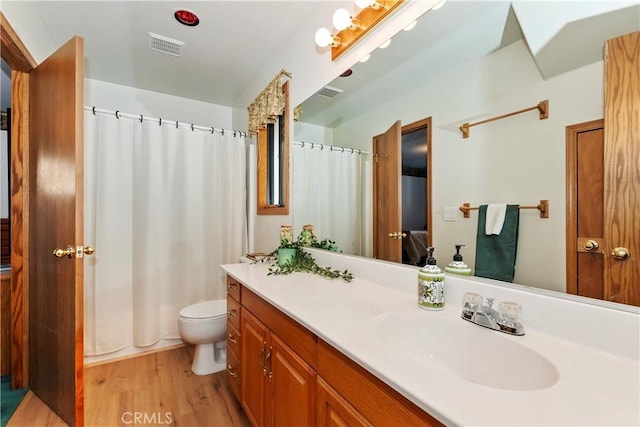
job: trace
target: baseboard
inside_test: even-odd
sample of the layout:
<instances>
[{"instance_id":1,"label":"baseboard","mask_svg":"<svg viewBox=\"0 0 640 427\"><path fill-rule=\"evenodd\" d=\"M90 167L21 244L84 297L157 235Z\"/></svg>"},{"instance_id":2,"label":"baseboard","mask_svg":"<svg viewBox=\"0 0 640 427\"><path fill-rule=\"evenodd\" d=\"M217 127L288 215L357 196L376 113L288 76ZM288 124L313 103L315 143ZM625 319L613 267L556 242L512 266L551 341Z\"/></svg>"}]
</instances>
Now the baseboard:
<instances>
[{"instance_id":1,"label":"baseboard","mask_svg":"<svg viewBox=\"0 0 640 427\"><path fill-rule=\"evenodd\" d=\"M129 347L119 351L107 354L95 356L86 356L84 359L84 367L87 368L129 359L137 357L170 350L187 346L188 344L179 339L174 339L170 340L164 340L152 346L143 348Z\"/></svg>"}]
</instances>

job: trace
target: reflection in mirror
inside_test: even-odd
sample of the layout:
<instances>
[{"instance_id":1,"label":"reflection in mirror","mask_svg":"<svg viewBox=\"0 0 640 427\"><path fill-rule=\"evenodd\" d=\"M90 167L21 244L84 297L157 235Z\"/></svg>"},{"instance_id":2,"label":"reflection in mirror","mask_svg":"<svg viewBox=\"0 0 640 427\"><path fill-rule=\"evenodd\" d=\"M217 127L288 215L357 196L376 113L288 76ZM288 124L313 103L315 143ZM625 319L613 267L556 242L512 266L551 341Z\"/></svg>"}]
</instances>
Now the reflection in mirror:
<instances>
[{"instance_id":1,"label":"reflection in mirror","mask_svg":"<svg viewBox=\"0 0 640 427\"><path fill-rule=\"evenodd\" d=\"M350 77L339 77L326 85L343 90L330 99L316 94L302 104L303 112L294 128L294 140L349 147L372 151L372 138L384 132L396 121L411 123L426 117L432 117L432 200L433 224L430 231L439 266L443 267L451 260L456 244L466 245L461 252L466 263L474 268L478 222L478 211L465 220L458 209L465 201L474 206L495 203L534 205L543 198L550 201L549 219L541 219L536 210L521 210L514 282L561 292L566 291L566 189L565 148L567 127L603 118L604 68L603 47L606 40L639 30L637 2L506 2L448 1L439 11L431 11L422 16L413 30L396 34L388 48L373 51L368 62L354 65ZM361 181L359 218L326 218L328 223L352 223L359 234L359 243L352 246L355 254L372 256L372 184L373 156L362 156L360 163ZM463 139L458 127L465 122L474 122L534 105L542 99L549 99L549 119L539 121L535 112L522 114L476 127L469 138ZM342 185L335 184L330 191L314 192L316 203L322 204L325 197L342 191ZM294 202L293 218L296 223L314 223ZM294 181L293 199L301 199L309 183ZM304 149L294 146L293 169L297 168L296 153ZM332 237L321 226L317 234ZM553 22L543 17L554 16Z\"/></svg>"}]
</instances>

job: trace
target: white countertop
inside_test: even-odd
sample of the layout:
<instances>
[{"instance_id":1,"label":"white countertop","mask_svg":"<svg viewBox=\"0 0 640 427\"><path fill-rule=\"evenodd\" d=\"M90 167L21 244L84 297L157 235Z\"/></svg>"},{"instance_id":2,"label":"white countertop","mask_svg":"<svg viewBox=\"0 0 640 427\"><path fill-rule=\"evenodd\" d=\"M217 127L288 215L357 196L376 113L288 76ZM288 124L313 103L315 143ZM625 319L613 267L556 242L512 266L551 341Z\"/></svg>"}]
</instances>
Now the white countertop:
<instances>
[{"instance_id":1,"label":"white countertop","mask_svg":"<svg viewBox=\"0 0 640 427\"><path fill-rule=\"evenodd\" d=\"M526 293L518 294L524 306L538 304L551 317L572 316L571 323L582 309L589 317L598 319L598 329L585 322L586 329L607 330L610 325L613 334L623 333L619 352L615 344L603 344L604 350L593 345L594 338L570 340L560 332L556 334L529 326L524 315L525 336L516 337L485 329L460 319L460 294L469 283L486 292L496 286L487 283L447 278L451 283L446 308L441 311L424 311L416 305L414 270L401 270L394 266L394 272L376 281L357 275L360 261L347 258L345 262L357 277L350 283L339 280L327 280L315 275L298 273L287 276L267 276L267 266L262 264L223 264L222 269L254 292L348 356L446 425L554 425L605 426L640 425L640 363L638 356L640 317L637 312L618 312L586 304L564 300L559 303L566 313L553 313L558 307L558 301L528 301ZM487 385L483 380L476 382L452 367L458 358L472 360L480 373L487 365L510 373L517 362L501 356L486 356L494 342L539 355L544 363L550 363L557 370L557 379L539 389L513 390ZM410 348L425 337L425 328L439 324L451 325L462 334L445 335L434 344L440 351L417 354ZM413 326L392 336L380 334L382 321L393 313L416 320ZM529 370L517 368L514 375L527 374ZM602 324L607 322L610 316L613 320L611 325ZM505 290L496 288L498 295Z\"/></svg>"}]
</instances>

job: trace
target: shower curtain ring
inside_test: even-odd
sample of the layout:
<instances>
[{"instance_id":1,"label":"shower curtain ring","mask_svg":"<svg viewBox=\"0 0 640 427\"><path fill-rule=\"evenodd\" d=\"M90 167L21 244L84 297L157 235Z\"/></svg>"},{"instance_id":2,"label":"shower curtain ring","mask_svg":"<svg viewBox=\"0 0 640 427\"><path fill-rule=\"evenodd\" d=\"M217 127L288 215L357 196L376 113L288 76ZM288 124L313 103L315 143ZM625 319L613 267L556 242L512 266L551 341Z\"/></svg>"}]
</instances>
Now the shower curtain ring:
<instances>
[{"instance_id":1,"label":"shower curtain ring","mask_svg":"<svg viewBox=\"0 0 640 427\"><path fill-rule=\"evenodd\" d=\"M311 143L311 148L313 151L315 144L314 143Z\"/></svg>"},{"instance_id":2,"label":"shower curtain ring","mask_svg":"<svg viewBox=\"0 0 640 427\"><path fill-rule=\"evenodd\" d=\"M303 140L301 143L301 148L304 148L305 144L305 143Z\"/></svg>"},{"instance_id":3,"label":"shower curtain ring","mask_svg":"<svg viewBox=\"0 0 640 427\"><path fill-rule=\"evenodd\" d=\"M321 151L323 151L324 147L324 145L323 144L319 144L321 145Z\"/></svg>"},{"instance_id":4,"label":"shower curtain ring","mask_svg":"<svg viewBox=\"0 0 640 427\"><path fill-rule=\"evenodd\" d=\"M140 118L139 120L141 124L143 121L143 116L141 113Z\"/></svg>"},{"instance_id":5,"label":"shower curtain ring","mask_svg":"<svg viewBox=\"0 0 640 427\"><path fill-rule=\"evenodd\" d=\"M159 118L159 126L162 126L162 120L163 119Z\"/></svg>"},{"instance_id":6,"label":"shower curtain ring","mask_svg":"<svg viewBox=\"0 0 640 427\"><path fill-rule=\"evenodd\" d=\"M236 136L236 132L234 129L233 134L234 139Z\"/></svg>"},{"instance_id":7,"label":"shower curtain ring","mask_svg":"<svg viewBox=\"0 0 640 427\"><path fill-rule=\"evenodd\" d=\"M115 113L116 118L118 119L120 118L119 115L119 110L116 110Z\"/></svg>"},{"instance_id":8,"label":"shower curtain ring","mask_svg":"<svg viewBox=\"0 0 640 427\"><path fill-rule=\"evenodd\" d=\"M192 122L191 127L192 133L194 130L194 125Z\"/></svg>"},{"instance_id":9,"label":"shower curtain ring","mask_svg":"<svg viewBox=\"0 0 640 427\"><path fill-rule=\"evenodd\" d=\"M358 149L358 154L361 155L362 153L361 149Z\"/></svg>"},{"instance_id":10,"label":"shower curtain ring","mask_svg":"<svg viewBox=\"0 0 640 427\"><path fill-rule=\"evenodd\" d=\"M179 122L177 120L176 123L176 129L178 129Z\"/></svg>"},{"instance_id":11,"label":"shower curtain ring","mask_svg":"<svg viewBox=\"0 0 640 427\"><path fill-rule=\"evenodd\" d=\"M344 147L340 147L342 148L341 153L344 153L345 148Z\"/></svg>"},{"instance_id":12,"label":"shower curtain ring","mask_svg":"<svg viewBox=\"0 0 640 427\"><path fill-rule=\"evenodd\" d=\"M92 112L95 117L96 112L96 108L94 105L92 108Z\"/></svg>"}]
</instances>

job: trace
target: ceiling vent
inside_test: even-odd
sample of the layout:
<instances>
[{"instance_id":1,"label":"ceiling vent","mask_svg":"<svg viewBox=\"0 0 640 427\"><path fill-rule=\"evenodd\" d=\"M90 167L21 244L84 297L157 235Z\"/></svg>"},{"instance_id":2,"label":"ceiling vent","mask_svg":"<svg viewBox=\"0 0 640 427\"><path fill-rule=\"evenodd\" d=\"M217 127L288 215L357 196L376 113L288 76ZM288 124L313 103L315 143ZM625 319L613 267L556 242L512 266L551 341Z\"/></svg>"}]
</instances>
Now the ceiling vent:
<instances>
[{"instance_id":1,"label":"ceiling vent","mask_svg":"<svg viewBox=\"0 0 640 427\"><path fill-rule=\"evenodd\" d=\"M326 86L319 91L315 94L329 98L335 97L337 95L343 92L343 90L341 89L329 86Z\"/></svg>"},{"instance_id":2,"label":"ceiling vent","mask_svg":"<svg viewBox=\"0 0 640 427\"><path fill-rule=\"evenodd\" d=\"M149 42L148 47L152 50L178 57L182 56L182 51L184 42L180 41L156 34L149 32Z\"/></svg>"}]
</instances>

